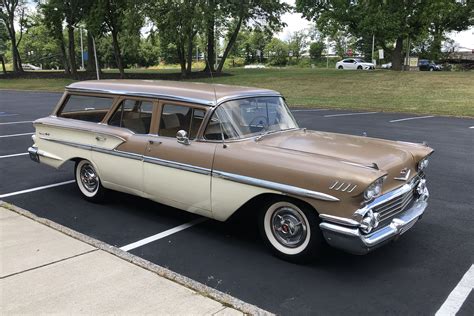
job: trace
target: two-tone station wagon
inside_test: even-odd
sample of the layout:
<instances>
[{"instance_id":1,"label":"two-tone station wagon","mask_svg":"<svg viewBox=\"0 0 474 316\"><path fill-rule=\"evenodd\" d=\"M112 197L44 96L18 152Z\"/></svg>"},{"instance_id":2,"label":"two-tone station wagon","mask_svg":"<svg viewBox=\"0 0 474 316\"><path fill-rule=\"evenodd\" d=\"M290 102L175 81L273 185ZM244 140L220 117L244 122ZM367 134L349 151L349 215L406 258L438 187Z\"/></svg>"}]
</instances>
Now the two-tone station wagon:
<instances>
[{"instance_id":1,"label":"two-tone station wagon","mask_svg":"<svg viewBox=\"0 0 474 316\"><path fill-rule=\"evenodd\" d=\"M414 225L427 207L428 192L424 172L432 149L426 145L307 130L298 126L281 95L275 91L244 87L163 81L123 81L104 80L79 82L70 85L51 115L33 122L36 130L29 152L32 160L58 168L68 161L74 161L76 182L83 196L92 201L100 200L108 189L129 193L223 222L238 211L259 212L258 221L264 241L277 255L289 260L299 260L319 253L324 242L352 253L363 254L399 236Z\"/></svg>"}]
</instances>

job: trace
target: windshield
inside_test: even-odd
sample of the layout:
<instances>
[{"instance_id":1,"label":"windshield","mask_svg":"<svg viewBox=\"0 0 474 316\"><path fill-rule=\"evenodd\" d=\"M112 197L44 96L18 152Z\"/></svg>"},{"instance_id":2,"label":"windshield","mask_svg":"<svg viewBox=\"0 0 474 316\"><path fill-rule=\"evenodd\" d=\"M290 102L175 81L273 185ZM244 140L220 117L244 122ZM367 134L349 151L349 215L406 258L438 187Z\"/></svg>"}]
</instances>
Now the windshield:
<instances>
[{"instance_id":1,"label":"windshield","mask_svg":"<svg viewBox=\"0 0 474 316\"><path fill-rule=\"evenodd\" d=\"M253 97L242 99L229 101L222 104L215 111L206 129L204 137L210 140L222 140L222 138L231 140L245 138L261 134L299 128L282 97Z\"/></svg>"}]
</instances>

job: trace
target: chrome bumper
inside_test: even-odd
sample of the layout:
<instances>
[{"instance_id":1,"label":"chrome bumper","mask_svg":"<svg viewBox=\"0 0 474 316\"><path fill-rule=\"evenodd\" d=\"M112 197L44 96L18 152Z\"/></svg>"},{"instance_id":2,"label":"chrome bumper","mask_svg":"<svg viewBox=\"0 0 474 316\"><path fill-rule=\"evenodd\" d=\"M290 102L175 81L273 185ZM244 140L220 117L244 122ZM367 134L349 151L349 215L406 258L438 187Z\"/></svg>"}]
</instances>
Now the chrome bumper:
<instances>
[{"instance_id":1,"label":"chrome bumper","mask_svg":"<svg viewBox=\"0 0 474 316\"><path fill-rule=\"evenodd\" d=\"M324 221L319 225L321 229L325 239L329 245L346 251L350 253L362 255L367 253L391 241L396 239L411 228L422 216L428 204L427 201L429 194L425 186L424 191L413 203L409 208L399 213L392 218L390 224L376 230L368 234L363 234L359 228L334 222Z\"/></svg>"},{"instance_id":2,"label":"chrome bumper","mask_svg":"<svg viewBox=\"0 0 474 316\"><path fill-rule=\"evenodd\" d=\"M28 150L29 155L31 160L38 163L40 162L40 160L38 152L38 148L34 147L29 147Z\"/></svg>"}]
</instances>

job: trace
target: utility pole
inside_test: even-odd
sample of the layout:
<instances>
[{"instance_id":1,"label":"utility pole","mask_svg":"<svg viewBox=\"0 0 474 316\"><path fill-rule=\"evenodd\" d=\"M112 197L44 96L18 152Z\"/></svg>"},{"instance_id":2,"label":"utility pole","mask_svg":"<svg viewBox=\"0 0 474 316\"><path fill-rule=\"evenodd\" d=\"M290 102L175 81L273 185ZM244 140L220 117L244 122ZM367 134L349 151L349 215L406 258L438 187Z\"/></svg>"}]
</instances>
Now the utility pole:
<instances>
[{"instance_id":1,"label":"utility pole","mask_svg":"<svg viewBox=\"0 0 474 316\"><path fill-rule=\"evenodd\" d=\"M372 53L371 57L373 64L375 60L374 59L374 51L375 41L375 37L373 33L372 48Z\"/></svg>"},{"instance_id":2,"label":"utility pole","mask_svg":"<svg viewBox=\"0 0 474 316\"><path fill-rule=\"evenodd\" d=\"M100 80L99 69L99 67L97 55L95 42L95 38L92 36L93 47L95 60L96 68L96 72L97 80Z\"/></svg>"},{"instance_id":3,"label":"utility pole","mask_svg":"<svg viewBox=\"0 0 474 316\"><path fill-rule=\"evenodd\" d=\"M80 27L80 39L81 51L81 55L82 65L81 70L84 70L85 69L84 62L84 57L83 40L83 29L84 28Z\"/></svg>"}]
</instances>

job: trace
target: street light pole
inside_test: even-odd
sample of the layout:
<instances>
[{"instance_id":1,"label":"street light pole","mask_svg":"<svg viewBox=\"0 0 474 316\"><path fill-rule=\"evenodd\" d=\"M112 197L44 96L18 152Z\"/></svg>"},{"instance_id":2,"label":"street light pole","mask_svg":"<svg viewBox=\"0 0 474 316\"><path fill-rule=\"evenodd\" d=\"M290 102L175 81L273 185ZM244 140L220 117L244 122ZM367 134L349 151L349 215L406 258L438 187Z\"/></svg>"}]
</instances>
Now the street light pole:
<instances>
[{"instance_id":1,"label":"street light pole","mask_svg":"<svg viewBox=\"0 0 474 316\"><path fill-rule=\"evenodd\" d=\"M97 80L100 80L99 69L99 67L97 55L95 41L95 39L92 35L92 40L94 53L96 68L96 72Z\"/></svg>"},{"instance_id":2,"label":"street light pole","mask_svg":"<svg viewBox=\"0 0 474 316\"><path fill-rule=\"evenodd\" d=\"M373 33L372 48L372 55L371 57L373 63L374 61L374 51L375 37Z\"/></svg>"}]
</instances>

